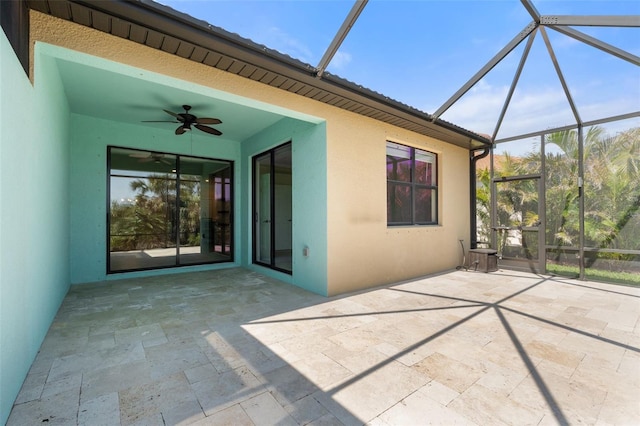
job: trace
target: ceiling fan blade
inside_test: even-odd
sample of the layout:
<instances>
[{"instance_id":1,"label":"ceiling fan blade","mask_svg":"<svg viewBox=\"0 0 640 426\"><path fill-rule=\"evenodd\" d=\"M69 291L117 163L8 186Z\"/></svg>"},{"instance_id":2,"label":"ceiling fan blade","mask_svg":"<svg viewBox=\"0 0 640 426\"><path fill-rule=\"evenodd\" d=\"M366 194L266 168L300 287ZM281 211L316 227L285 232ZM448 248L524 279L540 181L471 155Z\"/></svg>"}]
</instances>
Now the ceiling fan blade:
<instances>
[{"instance_id":1,"label":"ceiling fan blade","mask_svg":"<svg viewBox=\"0 0 640 426\"><path fill-rule=\"evenodd\" d=\"M150 157L150 154L146 153L132 153L134 154L129 154L130 157L135 158L146 158Z\"/></svg>"},{"instance_id":2,"label":"ceiling fan blade","mask_svg":"<svg viewBox=\"0 0 640 426\"><path fill-rule=\"evenodd\" d=\"M222 121L216 118L196 118L196 123L201 124L220 124L223 122Z\"/></svg>"},{"instance_id":3,"label":"ceiling fan blade","mask_svg":"<svg viewBox=\"0 0 640 426\"><path fill-rule=\"evenodd\" d=\"M182 114L178 114L165 109L163 109L163 111L172 116L176 118L179 122L183 122L184 120L184 118L182 116Z\"/></svg>"},{"instance_id":4,"label":"ceiling fan blade","mask_svg":"<svg viewBox=\"0 0 640 426\"><path fill-rule=\"evenodd\" d=\"M145 163L150 162L154 160L152 157L145 157L147 158L142 158L137 161L140 163Z\"/></svg>"},{"instance_id":5,"label":"ceiling fan blade","mask_svg":"<svg viewBox=\"0 0 640 426\"><path fill-rule=\"evenodd\" d=\"M176 129L175 134L177 135L181 135L185 133L186 131L186 129L182 126L180 126Z\"/></svg>"},{"instance_id":6,"label":"ceiling fan blade","mask_svg":"<svg viewBox=\"0 0 640 426\"><path fill-rule=\"evenodd\" d=\"M222 132L214 128L209 127L199 124L195 124L195 127L200 130L204 132L209 133L215 135L222 135Z\"/></svg>"}]
</instances>

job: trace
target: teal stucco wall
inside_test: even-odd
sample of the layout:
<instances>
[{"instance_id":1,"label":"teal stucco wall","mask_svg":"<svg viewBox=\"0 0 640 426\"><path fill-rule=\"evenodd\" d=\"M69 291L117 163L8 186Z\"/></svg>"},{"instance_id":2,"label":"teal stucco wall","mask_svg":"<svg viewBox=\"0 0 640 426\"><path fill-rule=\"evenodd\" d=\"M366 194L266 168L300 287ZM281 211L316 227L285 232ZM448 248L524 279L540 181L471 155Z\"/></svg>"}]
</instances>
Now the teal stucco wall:
<instances>
[{"instance_id":1,"label":"teal stucco wall","mask_svg":"<svg viewBox=\"0 0 640 426\"><path fill-rule=\"evenodd\" d=\"M33 86L17 60L4 34L0 34L1 71L0 80L0 254L0 425L5 422L33 361L53 319L71 284L162 274L244 266L320 294L327 295L327 157L326 126L323 120L308 116L300 119L295 112L277 108L283 119L244 141L219 138L213 144L210 136L194 133L178 138L169 130L109 120L93 115L73 112L70 105L81 110L82 101L65 92L76 80L68 61L79 54L44 44L36 44L34 57L35 77ZM234 161L235 235L235 262L107 275L107 146L116 146ZM252 265L251 198L251 162L252 156L292 140L293 172L293 276ZM85 55L77 62L84 65L91 57ZM303 256L303 247L310 247L310 257ZM240 99L241 103L250 105L251 99ZM98 78L90 73L85 78Z\"/></svg>"},{"instance_id":2,"label":"teal stucco wall","mask_svg":"<svg viewBox=\"0 0 640 426\"><path fill-rule=\"evenodd\" d=\"M226 140L212 144L210 136L193 134L177 137L171 132L163 130L111 121L83 115L71 114L71 146L70 155L71 161L70 182L71 204L71 283L78 284L113 279L212 269L238 266L238 262L213 265L205 265L137 272L106 275L106 257L107 243L106 239L107 195L107 146L117 146L228 160L234 161L235 174L238 175L240 146L238 142ZM236 259L237 259L240 236L236 233L235 237ZM239 191L239 183L236 178L236 195Z\"/></svg>"},{"instance_id":3,"label":"teal stucco wall","mask_svg":"<svg viewBox=\"0 0 640 426\"><path fill-rule=\"evenodd\" d=\"M0 32L0 425L5 423L23 382L57 311L69 287L69 218L68 163L69 111L57 70L51 61L36 56L33 87L20 65L4 34Z\"/></svg>"},{"instance_id":4,"label":"teal stucco wall","mask_svg":"<svg viewBox=\"0 0 640 426\"><path fill-rule=\"evenodd\" d=\"M323 295L327 293L326 180L326 133L324 124L313 125L294 119L285 118L259 134L243 142L228 141L212 144L209 136L193 136L192 142L161 130L109 121L72 113L71 120L70 180L71 224L71 282L75 284L136 276L143 276L240 266L251 267L273 277ZM207 265L110 275L106 275L107 149L108 145L144 149L229 160L234 160L235 192L235 262L215 265ZM251 156L288 141L292 141L293 169L293 276L252 265L251 200ZM301 250L306 246L310 248L310 256L304 257Z\"/></svg>"},{"instance_id":5,"label":"teal stucco wall","mask_svg":"<svg viewBox=\"0 0 640 426\"><path fill-rule=\"evenodd\" d=\"M322 295L327 295L327 166L326 143L326 123L312 124L289 118L285 118L259 134L243 142L242 149L243 166L242 175L246 182L243 186L242 201L242 232L245 237L242 255L242 264L262 273ZM293 275L289 275L252 264L252 188L250 184L252 180L252 157L289 141L292 142L292 246ZM304 247L309 247L309 256L303 256Z\"/></svg>"}]
</instances>

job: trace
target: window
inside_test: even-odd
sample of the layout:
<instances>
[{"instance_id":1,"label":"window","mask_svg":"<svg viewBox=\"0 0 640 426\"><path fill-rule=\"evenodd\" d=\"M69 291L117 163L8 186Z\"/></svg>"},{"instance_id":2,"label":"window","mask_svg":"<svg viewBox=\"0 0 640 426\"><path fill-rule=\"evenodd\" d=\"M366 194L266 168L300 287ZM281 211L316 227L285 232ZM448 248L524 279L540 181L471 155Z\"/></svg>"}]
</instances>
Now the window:
<instances>
[{"instance_id":1,"label":"window","mask_svg":"<svg viewBox=\"0 0 640 426\"><path fill-rule=\"evenodd\" d=\"M109 273L115 272L233 261L232 243L233 239L232 171L233 163L228 161L183 156L153 152L110 147L109 152L108 248L107 261Z\"/></svg>"},{"instance_id":2,"label":"window","mask_svg":"<svg viewBox=\"0 0 640 426\"><path fill-rule=\"evenodd\" d=\"M388 225L426 225L438 223L437 210L437 156L433 153L391 142L387 142L386 164L387 170L387 219Z\"/></svg>"}]
</instances>

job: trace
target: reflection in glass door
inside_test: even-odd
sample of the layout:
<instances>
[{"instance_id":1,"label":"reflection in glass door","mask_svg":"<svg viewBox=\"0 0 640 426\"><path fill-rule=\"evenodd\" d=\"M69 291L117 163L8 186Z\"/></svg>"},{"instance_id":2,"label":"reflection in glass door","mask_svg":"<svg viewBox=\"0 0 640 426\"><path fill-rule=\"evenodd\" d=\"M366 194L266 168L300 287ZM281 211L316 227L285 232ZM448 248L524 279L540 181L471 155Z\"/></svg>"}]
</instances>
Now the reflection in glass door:
<instances>
[{"instance_id":1,"label":"reflection in glass door","mask_svg":"<svg viewBox=\"0 0 640 426\"><path fill-rule=\"evenodd\" d=\"M231 255L231 222L232 218L231 193L231 168L229 167L210 173L208 181L210 184L209 205L210 217L211 215L209 230L209 248L211 252L219 253L225 255Z\"/></svg>"},{"instance_id":2,"label":"reflection in glass door","mask_svg":"<svg viewBox=\"0 0 640 426\"><path fill-rule=\"evenodd\" d=\"M494 213L495 222L493 227L494 239L501 265L529 271L536 273L544 271L544 256L540 255L545 251L540 249L542 243L539 233L539 228L541 223L539 209L540 176L521 176L500 178L494 181L494 194L496 194L494 208Z\"/></svg>"},{"instance_id":3,"label":"reflection in glass door","mask_svg":"<svg viewBox=\"0 0 640 426\"><path fill-rule=\"evenodd\" d=\"M253 262L284 272L292 273L292 179L291 144L287 143L267 152L254 157L253 174L254 211L253 250Z\"/></svg>"},{"instance_id":4,"label":"reflection in glass door","mask_svg":"<svg viewBox=\"0 0 640 426\"><path fill-rule=\"evenodd\" d=\"M260 156L255 159L255 182L254 217L255 221L254 242L254 262L271 265L271 193L272 169L271 152Z\"/></svg>"}]
</instances>

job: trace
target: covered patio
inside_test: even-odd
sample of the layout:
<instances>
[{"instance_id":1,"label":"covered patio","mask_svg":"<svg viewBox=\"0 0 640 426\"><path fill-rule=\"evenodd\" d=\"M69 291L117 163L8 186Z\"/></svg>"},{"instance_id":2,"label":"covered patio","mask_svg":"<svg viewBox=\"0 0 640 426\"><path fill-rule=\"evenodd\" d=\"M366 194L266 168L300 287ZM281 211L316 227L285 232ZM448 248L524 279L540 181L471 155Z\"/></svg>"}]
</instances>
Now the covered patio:
<instances>
[{"instance_id":1,"label":"covered patio","mask_svg":"<svg viewBox=\"0 0 640 426\"><path fill-rule=\"evenodd\" d=\"M53 322L9 416L8 425L45 424L127 425L138 424L373 424L630 424L640 422L640 407L636 399L640 391L640 289L503 270L493 273L454 271L327 299L242 268L130 279L72 287Z\"/></svg>"}]
</instances>

